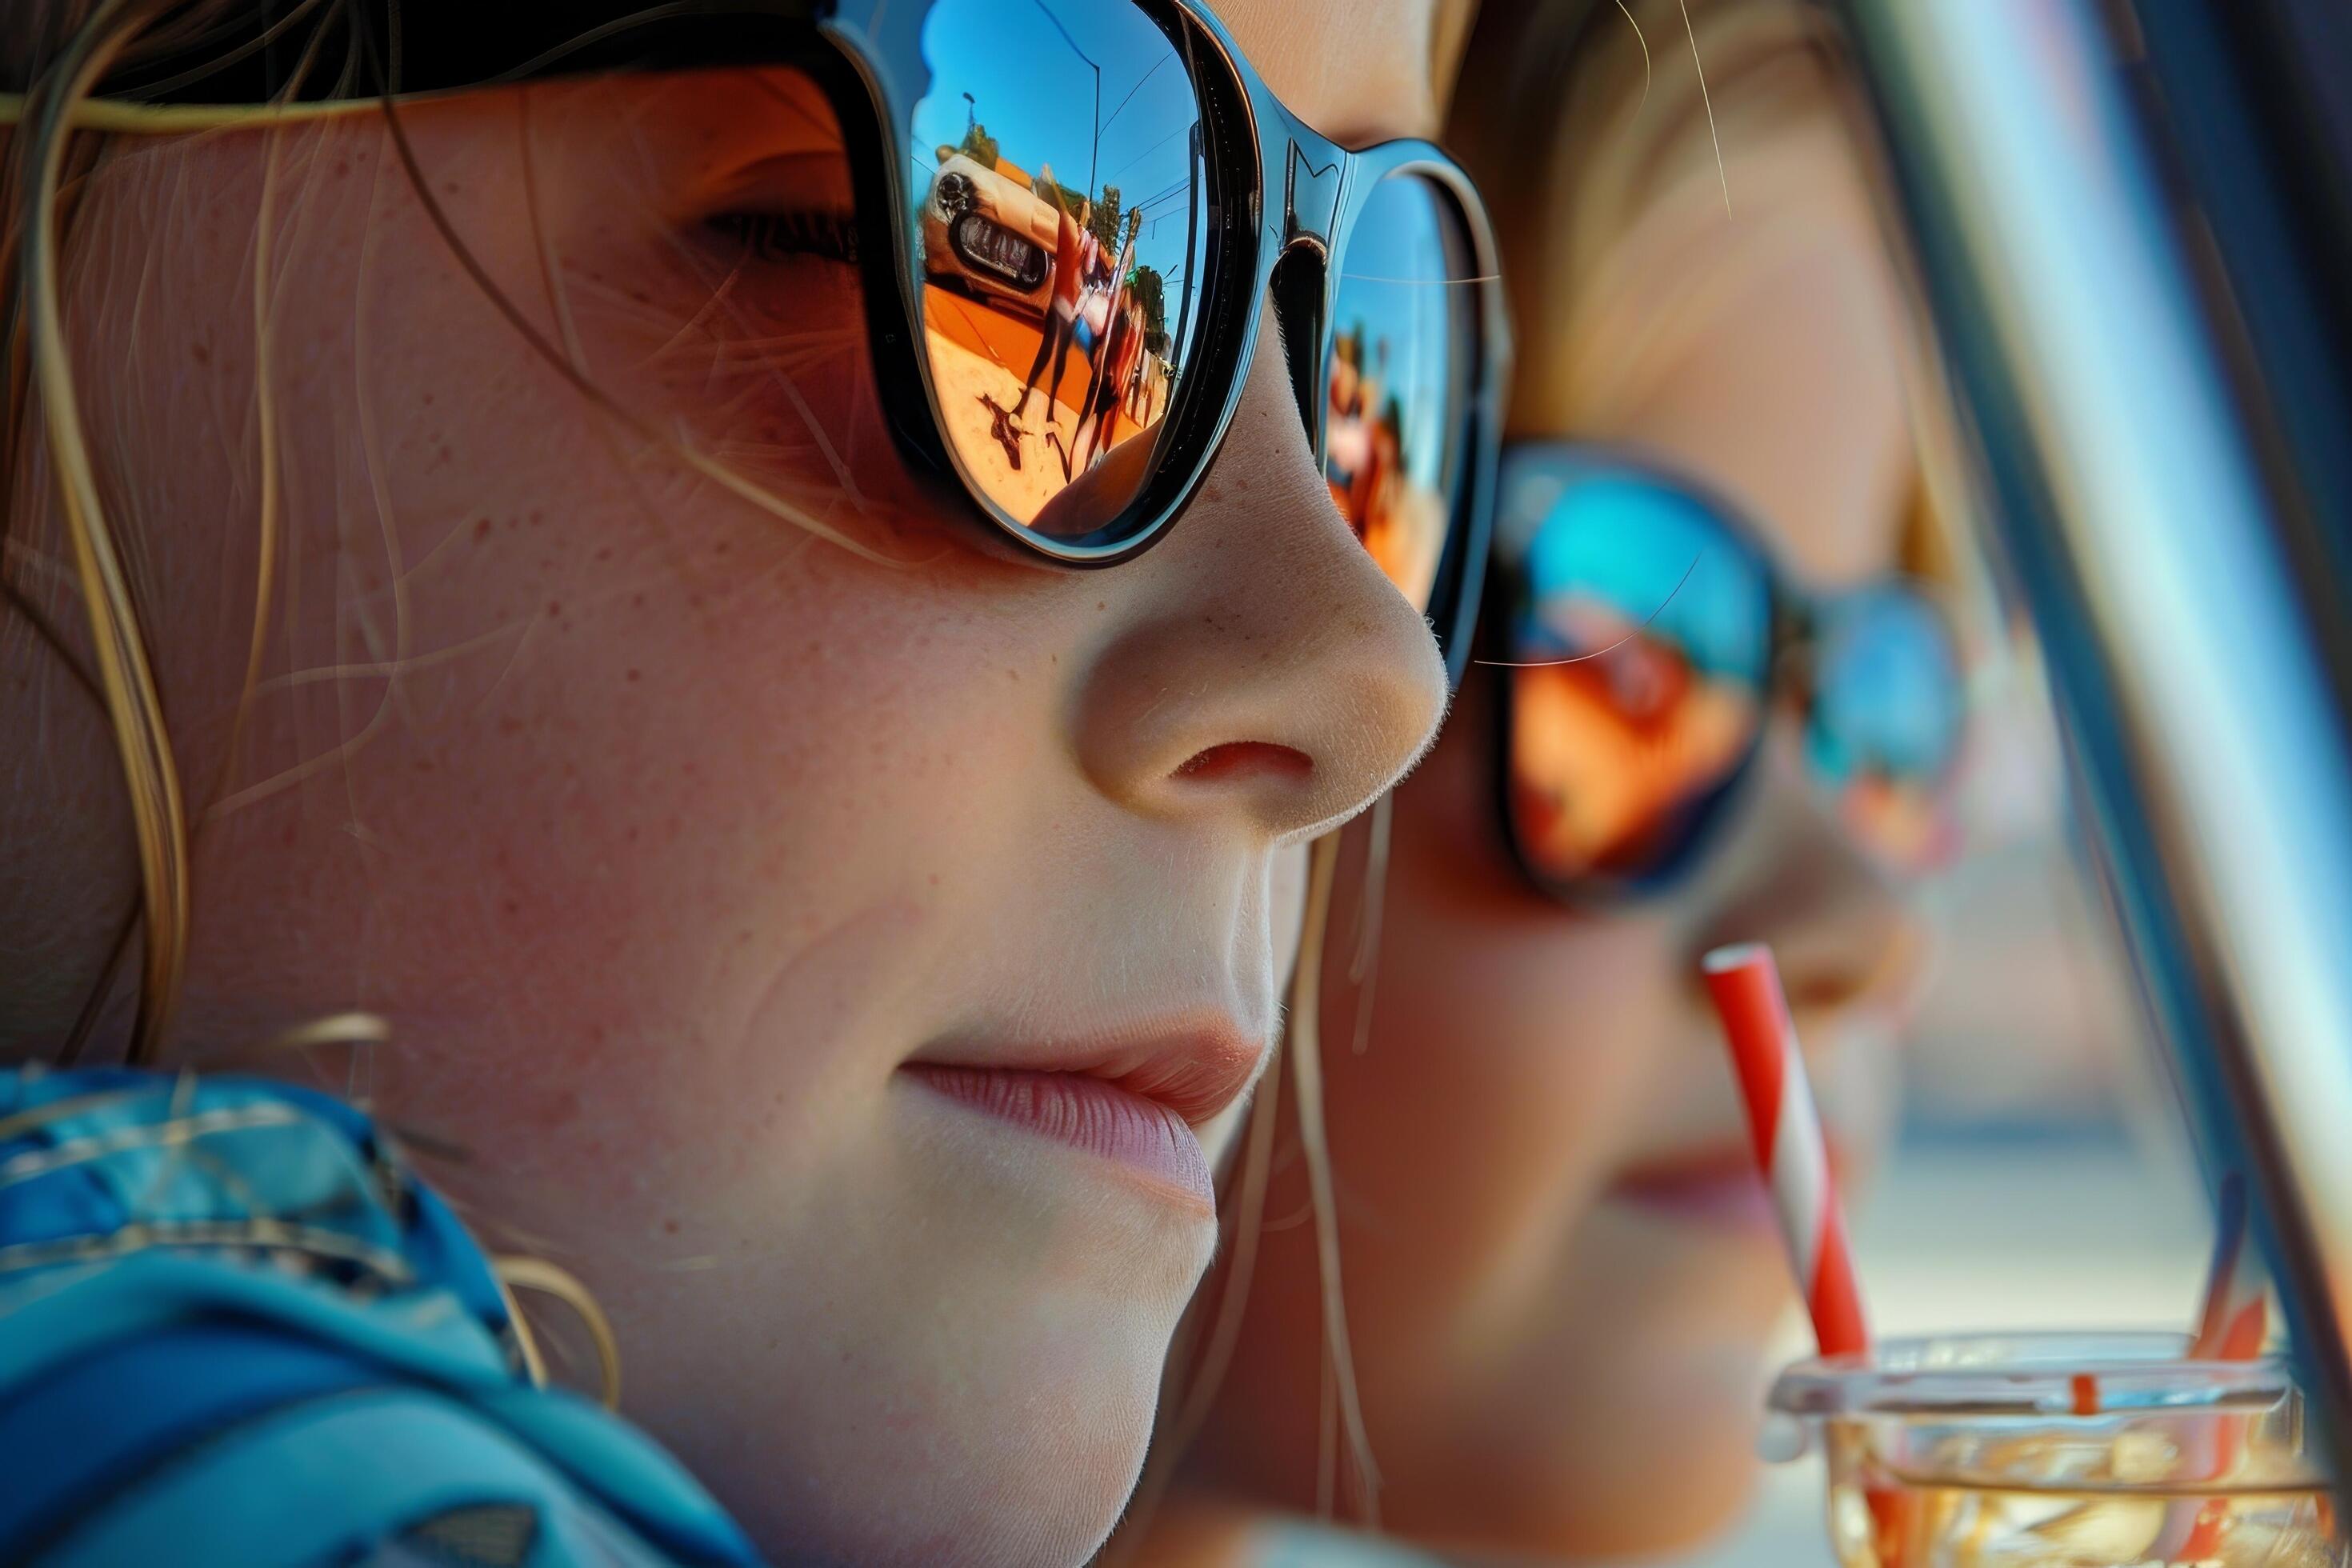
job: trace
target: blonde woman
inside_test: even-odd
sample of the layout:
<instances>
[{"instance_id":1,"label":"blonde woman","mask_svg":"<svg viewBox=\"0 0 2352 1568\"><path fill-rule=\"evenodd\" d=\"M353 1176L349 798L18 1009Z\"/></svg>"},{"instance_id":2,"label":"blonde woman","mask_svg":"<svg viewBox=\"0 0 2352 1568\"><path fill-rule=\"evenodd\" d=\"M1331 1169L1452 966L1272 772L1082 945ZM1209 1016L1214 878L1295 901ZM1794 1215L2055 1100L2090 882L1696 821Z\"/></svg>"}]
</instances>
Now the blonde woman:
<instances>
[{"instance_id":1,"label":"blonde woman","mask_svg":"<svg viewBox=\"0 0 2352 1568\"><path fill-rule=\"evenodd\" d=\"M1424 61L1439 7L1397 0L1371 19L1333 5L971 0L744 7L47 0L0 16L6 178L5 618L0 618L0 1557L63 1562L641 1561L1076 1563L1103 1538L1139 1466L1166 1340L1214 1244L1208 1160L1265 1058L1298 915L1302 847L1394 782L1432 732L1476 564L1501 340L1475 195L1420 134L1434 118ZM1316 312L1263 303L1277 259L1388 277L1421 260L1350 237L1370 200L1400 202L1472 264L1410 297L1465 300L1451 374L1408 391L1454 447L1452 575L1402 592L1359 545L1315 472ZM1149 198L1138 255L1164 279L1170 395L1066 488L991 437L1043 329L1022 289L1037 258L930 150L967 149ZM586 1317L610 1395L709 1490L585 1405L532 1387L568 1370L513 1307L552 1291ZM1285 205L1291 160L1331 176Z\"/></svg>"},{"instance_id":2,"label":"blonde woman","mask_svg":"<svg viewBox=\"0 0 2352 1568\"><path fill-rule=\"evenodd\" d=\"M1769 940L1779 952L1848 1179L1864 1177L1889 1126L1893 1060L1927 951L1916 883L1897 869L1938 847L1935 800L1958 742L1958 673L1948 632L1907 574L1935 565L1904 387L1903 322L1830 57L1804 6L1778 0L1690 0L1633 6L1490 5L1465 59L1456 131L1496 205L1521 348L1478 659L1431 761L1398 791L1376 927L1350 921L1370 897L1345 874L1323 973L1321 1045L1346 1340L1339 1341L1305 1159L1276 1151L1262 1232L1230 1249L1255 1261L1229 1361L1204 1349L1191 1377L1220 1390L1142 1562L1303 1564L1386 1562L1401 1550L1315 1531L1318 1514L1370 1522L1453 1561L1615 1562L1666 1556L1725 1530L1748 1493L1768 1346L1794 1298L1696 970L1699 953L1722 941ZM1213 1279L1204 1314L1231 1307Z\"/></svg>"}]
</instances>

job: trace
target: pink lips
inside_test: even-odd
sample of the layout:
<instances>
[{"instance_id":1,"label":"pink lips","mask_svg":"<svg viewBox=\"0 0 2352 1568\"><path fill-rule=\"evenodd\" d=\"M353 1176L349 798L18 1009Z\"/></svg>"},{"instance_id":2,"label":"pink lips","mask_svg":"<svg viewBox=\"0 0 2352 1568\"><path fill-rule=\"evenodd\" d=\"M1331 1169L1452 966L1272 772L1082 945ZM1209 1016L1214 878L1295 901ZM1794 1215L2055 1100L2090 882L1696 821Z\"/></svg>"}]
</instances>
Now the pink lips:
<instances>
[{"instance_id":1,"label":"pink lips","mask_svg":"<svg viewBox=\"0 0 2352 1568\"><path fill-rule=\"evenodd\" d=\"M1686 1221L1723 1229L1769 1229L1775 1223L1769 1194L1757 1169L1752 1153L1745 1147L1727 1146L1643 1163L1623 1172L1610 1189L1612 1195L1643 1207Z\"/></svg>"},{"instance_id":2,"label":"pink lips","mask_svg":"<svg viewBox=\"0 0 2352 1568\"><path fill-rule=\"evenodd\" d=\"M1213 1213L1214 1191L1208 1162L1192 1126L1171 1106L1087 1072L964 1067L913 1061L903 1069L937 1092L980 1111L1127 1167Z\"/></svg>"},{"instance_id":3,"label":"pink lips","mask_svg":"<svg viewBox=\"0 0 2352 1568\"><path fill-rule=\"evenodd\" d=\"M1720 1230L1771 1230L1778 1225L1769 1191L1757 1168L1752 1152L1743 1144L1697 1148L1640 1163L1622 1171L1608 1190L1611 1196L1661 1215ZM1831 1157L1834 1169L1842 1163L1841 1152L1833 1145Z\"/></svg>"}]
</instances>

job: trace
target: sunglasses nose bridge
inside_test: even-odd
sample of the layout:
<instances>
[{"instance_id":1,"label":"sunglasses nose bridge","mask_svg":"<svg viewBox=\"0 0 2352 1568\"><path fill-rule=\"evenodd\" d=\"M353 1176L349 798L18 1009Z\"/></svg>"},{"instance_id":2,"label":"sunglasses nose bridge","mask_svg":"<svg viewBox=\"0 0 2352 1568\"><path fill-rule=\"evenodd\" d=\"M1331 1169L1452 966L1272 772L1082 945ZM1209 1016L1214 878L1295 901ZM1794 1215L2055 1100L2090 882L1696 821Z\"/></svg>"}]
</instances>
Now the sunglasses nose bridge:
<instances>
[{"instance_id":1,"label":"sunglasses nose bridge","mask_svg":"<svg viewBox=\"0 0 2352 1568\"><path fill-rule=\"evenodd\" d=\"M1338 216L1343 180L1343 157L1334 147L1311 148L1294 136L1286 139L1283 245L1286 251L1302 241L1311 241L1328 252Z\"/></svg>"},{"instance_id":2,"label":"sunglasses nose bridge","mask_svg":"<svg viewBox=\"0 0 2352 1568\"><path fill-rule=\"evenodd\" d=\"M1286 127L1280 255L1270 278L1270 291L1285 349L1292 390L1318 462L1323 460L1322 392L1320 382L1320 347L1329 269L1329 248L1339 213L1345 159L1338 148L1302 137L1300 126Z\"/></svg>"},{"instance_id":3,"label":"sunglasses nose bridge","mask_svg":"<svg viewBox=\"0 0 2352 1568\"><path fill-rule=\"evenodd\" d=\"M1293 241L1276 264L1269 281L1270 302L1277 321L1290 383L1303 424L1318 465L1323 460L1325 390L1322 384L1321 349L1329 260L1322 244L1309 237Z\"/></svg>"}]
</instances>

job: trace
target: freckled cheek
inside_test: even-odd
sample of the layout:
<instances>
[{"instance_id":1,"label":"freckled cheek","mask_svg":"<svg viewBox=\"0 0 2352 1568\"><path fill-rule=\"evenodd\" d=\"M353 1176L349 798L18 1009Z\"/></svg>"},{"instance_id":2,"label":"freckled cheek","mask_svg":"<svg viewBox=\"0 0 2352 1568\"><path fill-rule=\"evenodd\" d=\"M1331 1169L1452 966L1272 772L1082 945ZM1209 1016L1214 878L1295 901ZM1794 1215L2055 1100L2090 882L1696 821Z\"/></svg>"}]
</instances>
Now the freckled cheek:
<instances>
[{"instance_id":1,"label":"freckled cheek","mask_svg":"<svg viewBox=\"0 0 2352 1568\"><path fill-rule=\"evenodd\" d=\"M712 1202L831 1162L868 1136L876 1090L923 1028L924 912L895 890L903 879L874 876L877 846L839 834L821 835L798 817L769 818L762 837L712 826L739 815L742 803L709 797L672 845L632 853L616 848L604 828L640 815L643 781L622 777L590 781L602 794L570 827L519 813L489 826L478 888L496 900L478 933L441 925L442 953L420 955L427 972L460 972L488 953L479 1012L463 1027L411 1053L410 1100L431 1110L425 1124L454 1117L458 1142L496 1141L492 1171L561 1217L587 1198L642 1221L645 1208L681 1192ZM800 852L822 837L828 855Z\"/></svg>"},{"instance_id":2,"label":"freckled cheek","mask_svg":"<svg viewBox=\"0 0 2352 1568\"><path fill-rule=\"evenodd\" d=\"M770 1234L788 1221L793 1193L818 1186L817 1176L874 1158L887 1110L882 1071L856 1035L810 1026L766 1038L624 1036L615 1030L560 1031L461 1063L425 1061L383 1078L386 1101L418 1125L467 1151L456 1194L529 1231L557 1237L592 1252L623 1250L662 1237L688 1247Z\"/></svg>"}]
</instances>

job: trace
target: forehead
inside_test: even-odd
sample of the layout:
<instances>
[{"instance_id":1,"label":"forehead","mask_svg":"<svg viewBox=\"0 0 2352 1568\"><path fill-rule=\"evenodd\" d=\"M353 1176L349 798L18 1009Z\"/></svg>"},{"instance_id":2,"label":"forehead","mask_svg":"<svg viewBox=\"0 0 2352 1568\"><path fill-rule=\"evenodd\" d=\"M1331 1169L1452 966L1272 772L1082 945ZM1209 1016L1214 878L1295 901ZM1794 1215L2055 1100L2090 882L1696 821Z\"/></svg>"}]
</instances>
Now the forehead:
<instances>
[{"instance_id":1,"label":"forehead","mask_svg":"<svg viewBox=\"0 0 2352 1568\"><path fill-rule=\"evenodd\" d=\"M1364 142L1393 137L1434 135L1440 122L1460 47L1477 0L1210 0L1213 8L1272 89L1308 124L1343 142Z\"/></svg>"}]
</instances>

